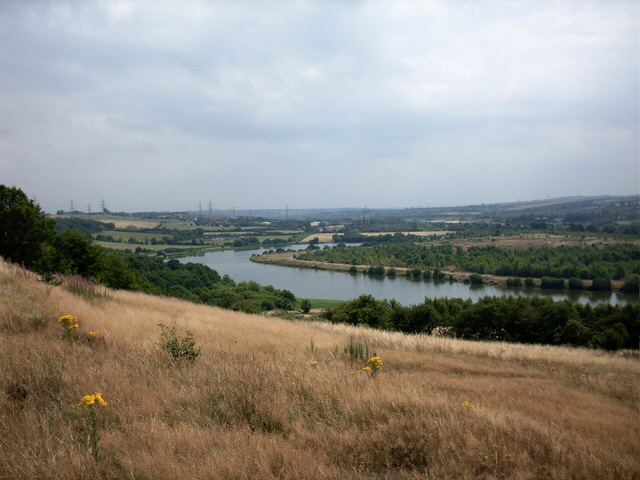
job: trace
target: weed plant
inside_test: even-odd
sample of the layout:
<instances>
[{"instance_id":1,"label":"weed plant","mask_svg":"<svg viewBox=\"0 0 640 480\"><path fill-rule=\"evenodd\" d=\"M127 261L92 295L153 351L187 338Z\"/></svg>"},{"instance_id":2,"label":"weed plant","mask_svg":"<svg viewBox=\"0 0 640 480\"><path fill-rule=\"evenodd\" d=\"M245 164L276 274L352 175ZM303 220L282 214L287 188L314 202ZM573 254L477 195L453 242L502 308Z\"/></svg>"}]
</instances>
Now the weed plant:
<instances>
[{"instance_id":1,"label":"weed plant","mask_svg":"<svg viewBox=\"0 0 640 480\"><path fill-rule=\"evenodd\" d=\"M369 343L366 338L357 337L357 338L350 336L349 338L349 342L344 349L344 353L348 358L356 360L369 358L370 354L369 349Z\"/></svg>"},{"instance_id":2,"label":"weed plant","mask_svg":"<svg viewBox=\"0 0 640 480\"><path fill-rule=\"evenodd\" d=\"M163 324L158 325L161 329L161 346L162 350L169 354L174 360L183 360L194 361L201 355L201 349L195 347L195 341L191 332L187 331L185 336L181 337L178 336L176 327L169 328Z\"/></svg>"}]
</instances>

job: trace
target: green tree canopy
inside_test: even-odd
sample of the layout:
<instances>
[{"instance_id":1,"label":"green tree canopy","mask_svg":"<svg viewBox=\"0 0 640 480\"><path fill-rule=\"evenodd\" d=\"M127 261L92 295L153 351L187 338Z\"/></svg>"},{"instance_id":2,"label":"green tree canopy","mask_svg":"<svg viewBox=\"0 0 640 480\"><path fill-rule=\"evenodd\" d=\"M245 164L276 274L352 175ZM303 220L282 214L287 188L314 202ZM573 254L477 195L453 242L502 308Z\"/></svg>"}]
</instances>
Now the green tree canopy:
<instances>
[{"instance_id":1,"label":"green tree canopy","mask_svg":"<svg viewBox=\"0 0 640 480\"><path fill-rule=\"evenodd\" d=\"M38 263L42 256L43 247L52 244L55 238L55 222L44 217L39 206L27 197L21 189L14 187L8 187L0 184L0 255L8 261L15 263L22 264L27 268L38 268Z\"/></svg>"}]
</instances>

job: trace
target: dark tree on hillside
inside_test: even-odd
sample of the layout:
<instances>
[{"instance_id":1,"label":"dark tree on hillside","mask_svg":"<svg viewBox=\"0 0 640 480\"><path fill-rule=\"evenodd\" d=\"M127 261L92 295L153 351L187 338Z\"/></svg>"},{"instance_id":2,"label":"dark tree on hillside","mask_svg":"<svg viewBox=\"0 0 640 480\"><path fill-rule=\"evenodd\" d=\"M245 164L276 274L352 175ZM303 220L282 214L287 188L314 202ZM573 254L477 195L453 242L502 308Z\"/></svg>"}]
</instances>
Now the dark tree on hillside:
<instances>
[{"instance_id":1,"label":"dark tree on hillside","mask_svg":"<svg viewBox=\"0 0 640 480\"><path fill-rule=\"evenodd\" d=\"M28 268L36 267L41 258L43 246L53 243L56 235L53 220L46 219L40 210L39 205L30 200L19 188L0 185L0 255L7 260L15 263L22 264Z\"/></svg>"}]
</instances>

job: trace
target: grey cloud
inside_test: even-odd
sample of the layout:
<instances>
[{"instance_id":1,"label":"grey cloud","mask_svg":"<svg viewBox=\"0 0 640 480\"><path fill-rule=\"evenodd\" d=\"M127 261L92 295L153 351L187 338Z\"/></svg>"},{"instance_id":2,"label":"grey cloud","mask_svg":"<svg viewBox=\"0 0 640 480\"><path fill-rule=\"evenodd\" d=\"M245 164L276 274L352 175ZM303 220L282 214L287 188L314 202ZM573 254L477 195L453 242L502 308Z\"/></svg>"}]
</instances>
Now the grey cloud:
<instances>
[{"instance_id":1,"label":"grey cloud","mask_svg":"<svg viewBox=\"0 0 640 480\"><path fill-rule=\"evenodd\" d=\"M541 185L553 184L558 194L587 194L595 176L600 183L597 193L636 193L639 187L628 180L638 169L638 10L634 1L580 2L323 2L27 2L7 1L0 4L0 108L0 175L27 188L54 207L62 208L69 200L48 185L48 165L65 174L55 177L68 188L90 185L82 195L118 191L116 170L123 164L141 176L153 161L153 181L140 180L137 190L127 183L132 206L141 198L166 200L168 187L180 205L182 193L208 195L212 184L230 204L241 201L236 189L248 171L252 172L244 207L268 197L279 208L290 185L305 185L305 206L337 206L379 202L381 206L417 205L412 195L423 195L422 178L438 178L429 188L430 204L472 203L492 192L512 198L538 198ZM358 180L366 170L367 182L394 194L375 199ZM560 172L557 179L535 173L542 158ZM78 168L81 164L109 174L109 185ZM619 160L619 171L605 169L605 151ZM586 165L569 183L566 174ZM38 176L27 174L41 158ZM456 193L449 186L454 183L462 188Z\"/></svg>"}]
</instances>

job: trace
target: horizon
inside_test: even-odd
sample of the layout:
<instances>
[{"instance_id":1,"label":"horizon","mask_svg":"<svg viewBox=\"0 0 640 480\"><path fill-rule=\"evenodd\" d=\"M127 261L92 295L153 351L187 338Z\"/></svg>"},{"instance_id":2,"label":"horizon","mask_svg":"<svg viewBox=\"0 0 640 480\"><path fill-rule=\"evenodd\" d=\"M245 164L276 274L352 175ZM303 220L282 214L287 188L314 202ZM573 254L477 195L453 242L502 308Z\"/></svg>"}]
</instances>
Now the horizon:
<instances>
[{"instance_id":1,"label":"horizon","mask_svg":"<svg viewBox=\"0 0 640 480\"><path fill-rule=\"evenodd\" d=\"M237 216L247 216L242 213L251 212L276 212L280 213L289 212L289 216L301 213L308 214L316 210L319 214L326 212L353 211L361 212L372 211L435 210L471 208L475 207L484 208L514 205L539 205L563 203L569 203L573 201L608 199L624 199L631 198L640 201L640 195L607 195L593 195L587 196L581 195L542 199L510 201L490 203L430 206L382 207L371 208L367 207L320 207L298 208L288 206L284 208L241 208L237 207L225 208L211 208L212 215L218 215L222 213L237 212ZM79 209L74 211L64 211L60 213L44 212L48 216L67 215L107 215L126 214L130 215L141 214L196 214L209 215L209 208L204 206L200 209L196 204L195 208L179 210L120 211L108 209L106 214L100 211L87 212ZM249 214L249 216L262 216Z\"/></svg>"}]
</instances>

